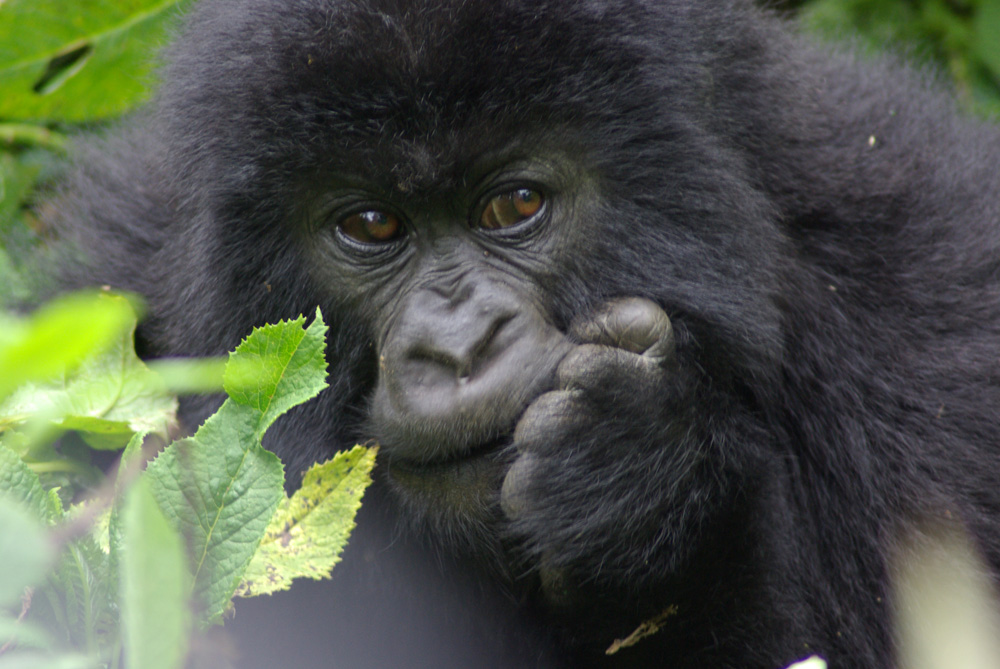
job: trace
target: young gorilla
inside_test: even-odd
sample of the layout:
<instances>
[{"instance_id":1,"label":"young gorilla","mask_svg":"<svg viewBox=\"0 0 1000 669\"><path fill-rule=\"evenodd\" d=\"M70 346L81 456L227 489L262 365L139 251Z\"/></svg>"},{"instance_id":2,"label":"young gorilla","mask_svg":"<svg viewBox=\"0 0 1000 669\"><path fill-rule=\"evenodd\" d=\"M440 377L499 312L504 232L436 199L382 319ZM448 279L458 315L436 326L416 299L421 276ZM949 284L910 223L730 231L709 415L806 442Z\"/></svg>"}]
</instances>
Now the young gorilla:
<instances>
[{"instance_id":1,"label":"young gorilla","mask_svg":"<svg viewBox=\"0 0 1000 669\"><path fill-rule=\"evenodd\" d=\"M957 117L949 100L911 70L805 44L778 21L743 1L633 0L209 0L193 12L165 67L164 84L151 110L114 139L88 149L62 203L63 233L92 260L75 268L71 283L105 283L144 294L150 305L137 342L144 356L219 354L233 347L253 326L322 308L329 320L330 390L278 425L269 444L294 470L360 440L381 443L379 475L344 566L308 617L301 599L246 616L316 618L326 666L582 666L606 662L632 666L777 668L817 652L838 667L888 668L894 665L892 561L907 537L951 518L973 541L991 571L1000 568L1000 346L1000 132ZM607 657L604 649L654 618L660 631ZM213 401L188 401L185 416L195 426ZM295 642L281 652L311 666ZM500 591L478 605L481 587Z\"/></svg>"}]
</instances>

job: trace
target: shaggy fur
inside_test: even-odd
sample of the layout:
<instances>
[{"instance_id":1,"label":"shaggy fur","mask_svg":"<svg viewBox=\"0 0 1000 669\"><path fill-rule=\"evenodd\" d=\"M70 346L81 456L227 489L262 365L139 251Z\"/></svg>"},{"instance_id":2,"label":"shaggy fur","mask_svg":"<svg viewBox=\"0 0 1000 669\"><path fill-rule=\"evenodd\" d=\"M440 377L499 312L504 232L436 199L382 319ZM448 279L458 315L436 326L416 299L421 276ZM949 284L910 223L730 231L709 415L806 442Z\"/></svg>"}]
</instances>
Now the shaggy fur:
<instances>
[{"instance_id":1,"label":"shaggy fur","mask_svg":"<svg viewBox=\"0 0 1000 669\"><path fill-rule=\"evenodd\" d=\"M482 527L416 522L409 503L380 486L371 493L354 542L331 587L237 608L236 627L256 628L246 666L275 666L282 652L296 666L622 666L778 668L816 652L838 667L893 667L891 560L896 546L928 522L959 520L994 574L1000 560L1000 132L960 116L931 78L900 65L810 44L744 0L655 0L204 0L169 53L155 104L113 138L81 148L80 168L61 199L61 234L88 259L69 268L66 282L108 284L145 295L150 311L136 338L144 356L219 354L235 346L253 326L322 308L330 323L331 389L277 426L268 443L294 470L373 434L365 416L377 372L372 348L380 324L361 287L325 284L304 257L316 234L303 222L326 173L349 171L398 193L446 192L462 183L469 158L512 144L574 158L592 186L574 253L522 270L538 283L551 320L564 327L579 313L617 295L649 297L669 315L677 336L677 370L651 388L619 373L590 388L575 430L548 433L525 498L530 514ZM672 606L659 632L606 658L604 648ZM537 597L539 565L566 580L559 601ZM263 642L257 626L296 616L296 628ZM188 400L184 415L195 425L217 400ZM443 535L411 538L411 526ZM303 647L324 648L312 665Z\"/></svg>"}]
</instances>

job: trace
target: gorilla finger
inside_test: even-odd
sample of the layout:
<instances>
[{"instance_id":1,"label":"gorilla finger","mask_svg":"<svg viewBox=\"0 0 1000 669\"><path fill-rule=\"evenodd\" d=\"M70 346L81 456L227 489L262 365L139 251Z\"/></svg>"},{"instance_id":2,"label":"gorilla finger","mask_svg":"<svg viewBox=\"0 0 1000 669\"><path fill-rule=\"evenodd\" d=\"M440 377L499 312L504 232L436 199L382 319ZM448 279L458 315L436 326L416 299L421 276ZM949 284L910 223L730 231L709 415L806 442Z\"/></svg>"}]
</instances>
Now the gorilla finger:
<instances>
[{"instance_id":1,"label":"gorilla finger","mask_svg":"<svg viewBox=\"0 0 1000 669\"><path fill-rule=\"evenodd\" d=\"M501 508L508 518L515 520L524 514L528 507L527 492L533 473L536 469L540 459L532 453L522 453L514 462L508 471L501 487L500 496Z\"/></svg>"},{"instance_id":2,"label":"gorilla finger","mask_svg":"<svg viewBox=\"0 0 1000 669\"><path fill-rule=\"evenodd\" d=\"M674 352L674 333L669 317L657 304L646 298L628 297L608 301L589 317L577 320L571 327L571 332L585 342L610 346L646 356L662 362L672 359Z\"/></svg>"},{"instance_id":3,"label":"gorilla finger","mask_svg":"<svg viewBox=\"0 0 1000 669\"><path fill-rule=\"evenodd\" d=\"M661 373L658 361L652 360L642 355L611 346L586 344L577 347L560 362L556 372L557 387L566 390L590 391L614 388L627 388L644 379Z\"/></svg>"},{"instance_id":4,"label":"gorilla finger","mask_svg":"<svg viewBox=\"0 0 1000 669\"><path fill-rule=\"evenodd\" d=\"M513 437L514 443L522 453L528 450L541 450L553 435L564 429L578 412L578 398L576 392L566 391L552 391L539 396L526 410L516 426Z\"/></svg>"}]
</instances>

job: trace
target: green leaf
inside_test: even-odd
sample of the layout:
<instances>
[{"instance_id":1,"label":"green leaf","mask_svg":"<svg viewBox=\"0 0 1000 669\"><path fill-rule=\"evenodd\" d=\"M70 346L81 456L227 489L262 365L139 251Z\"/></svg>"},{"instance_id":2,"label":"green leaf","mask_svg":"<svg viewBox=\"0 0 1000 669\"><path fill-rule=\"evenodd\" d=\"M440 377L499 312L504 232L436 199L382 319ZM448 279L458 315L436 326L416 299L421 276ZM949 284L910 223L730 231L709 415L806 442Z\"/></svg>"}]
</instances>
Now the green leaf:
<instances>
[{"instance_id":1,"label":"green leaf","mask_svg":"<svg viewBox=\"0 0 1000 669\"><path fill-rule=\"evenodd\" d=\"M92 120L120 114L147 98L153 65L150 47L163 43L170 24L190 0L75 0L70 6L60 0L5 0L0 6L0 91L0 117L11 119L36 119L73 121Z\"/></svg>"},{"instance_id":2,"label":"green leaf","mask_svg":"<svg viewBox=\"0 0 1000 669\"><path fill-rule=\"evenodd\" d=\"M50 601L58 601L61 615L62 633L73 644L96 651L103 642L109 643L116 631L117 607L112 601L111 595L115 585L108 578L108 555L102 551L92 536L88 535L68 543L60 555L55 569L51 574L44 588L50 596Z\"/></svg>"},{"instance_id":3,"label":"green leaf","mask_svg":"<svg viewBox=\"0 0 1000 669\"><path fill-rule=\"evenodd\" d=\"M195 592L202 624L216 622L225 611L283 495L284 469L276 456L262 448L260 439L267 426L287 409L316 395L324 387L325 363L321 346L316 353L316 341L323 342L326 328L318 314L312 326L303 334L303 319L256 329L232 356L226 370L227 388L240 388L242 402L230 397L192 438L174 442L147 466L145 477L161 509L181 530L191 555ZM259 366L264 381L255 387L242 372ZM240 375L229 368L237 364Z\"/></svg>"},{"instance_id":4,"label":"green leaf","mask_svg":"<svg viewBox=\"0 0 1000 669\"><path fill-rule=\"evenodd\" d=\"M121 569L121 594L123 638L127 666L148 669L178 669L184 666L191 618L188 602L190 581L182 539L160 509L145 483L141 479L130 490L122 512L124 539Z\"/></svg>"},{"instance_id":5,"label":"green leaf","mask_svg":"<svg viewBox=\"0 0 1000 669\"><path fill-rule=\"evenodd\" d=\"M53 646L54 642L50 635L40 626L28 620L18 620L14 618L5 619L0 617L0 640L16 639L18 650L29 648L49 648ZM6 667L1 657L0 659L0 668ZM39 665L29 665L34 667Z\"/></svg>"},{"instance_id":6,"label":"green leaf","mask_svg":"<svg viewBox=\"0 0 1000 669\"><path fill-rule=\"evenodd\" d=\"M356 446L349 451L339 453L327 462L315 465L306 473L301 488L290 498L286 497L273 516L258 550L243 576L243 580L236 592L236 596L247 597L271 593L289 588L293 579L304 577L319 579L327 577L340 559L340 555L355 524L354 519L365 490L371 482L370 473L374 465L377 449Z\"/></svg>"},{"instance_id":7,"label":"green leaf","mask_svg":"<svg viewBox=\"0 0 1000 669\"><path fill-rule=\"evenodd\" d=\"M225 390L233 401L256 410L261 416L257 434L261 436L277 417L292 407L314 397L326 386L327 367L324 356L326 327L319 308L312 324L303 331L304 316L292 321L260 327L231 353L224 377Z\"/></svg>"},{"instance_id":8,"label":"green leaf","mask_svg":"<svg viewBox=\"0 0 1000 669\"><path fill-rule=\"evenodd\" d=\"M282 495L284 477L281 463L275 456L261 447L254 431L259 415L227 400L216 414L209 418L193 438L174 442L147 466L146 474L151 490L167 517L179 527L187 542L202 622L211 623L219 619L228 605L236 586L252 556Z\"/></svg>"},{"instance_id":9,"label":"green leaf","mask_svg":"<svg viewBox=\"0 0 1000 669\"><path fill-rule=\"evenodd\" d=\"M21 501L14 501L6 495L0 495L0 566L0 609L17 602L27 587L36 585L42 580L53 557L53 547L49 540L42 520L26 509Z\"/></svg>"},{"instance_id":10,"label":"green leaf","mask_svg":"<svg viewBox=\"0 0 1000 669\"><path fill-rule=\"evenodd\" d=\"M38 477L13 451L0 443L0 495L19 504L36 518L51 524L62 519L62 509L57 496L45 491L42 487Z\"/></svg>"},{"instance_id":11,"label":"green leaf","mask_svg":"<svg viewBox=\"0 0 1000 669\"><path fill-rule=\"evenodd\" d=\"M85 292L62 297L47 304L26 319L0 313L0 401L24 382L51 379L65 374L75 368L87 357L108 347L135 323L135 313L128 301L121 296ZM0 408L0 428L4 413Z\"/></svg>"},{"instance_id":12,"label":"green leaf","mask_svg":"<svg viewBox=\"0 0 1000 669\"><path fill-rule=\"evenodd\" d=\"M223 377L227 359L220 357L218 358L186 359L176 358L153 360L148 363L149 368L161 378L165 387L173 394L206 394L217 393L223 390Z\"/></svg>"},{"instance_id":13,"label":"green leaf","mask_svg":"<svg viewBox=\"0 0 1000 669\"><path fill-rule=\"evenodd\" d=\"M59 374L51 382L27 383L0 405L0 429L36 418L46 419L61 428L79 431L93 448L121 448L135 432L154 432L165 436L177 409L176 399L168 394L159 376L149 370L136 356L133 349L134 315L129 311L129 319L110 342L102 342L103 352L85 359L72 372ZM106 303L129 306L123 297L103 296L97 304Z\"/></svg>"},{"instance_id":14,"label":"green leaf","mask_svg":"<svg viewBox=\"0 0 1000 669\"><path fill-rule=\"evenodd\" d=\"M145 461L145 454L142 447L147 433L140 432L133 435L123 452L121 456L115 482L114 502L108 514L107 531L107 543L109 558L109 576L112 583L117 583L122 553L125 541L122 514L122 502L125 496L125 491L129 483L138 476Z\"/></svg>"},{"instance_id":15,"label":"green leaf","mask_svg":"<svg viewBox=\"0 0 1000 669\"><path fill-rule=\"evenodd\" d=\"M6 232L13 224L20 212L22 204L31 190L41 170L39 166L24 163L16 159L13 155L0 153L0 232Z\"/></svg>"}]
</instances>

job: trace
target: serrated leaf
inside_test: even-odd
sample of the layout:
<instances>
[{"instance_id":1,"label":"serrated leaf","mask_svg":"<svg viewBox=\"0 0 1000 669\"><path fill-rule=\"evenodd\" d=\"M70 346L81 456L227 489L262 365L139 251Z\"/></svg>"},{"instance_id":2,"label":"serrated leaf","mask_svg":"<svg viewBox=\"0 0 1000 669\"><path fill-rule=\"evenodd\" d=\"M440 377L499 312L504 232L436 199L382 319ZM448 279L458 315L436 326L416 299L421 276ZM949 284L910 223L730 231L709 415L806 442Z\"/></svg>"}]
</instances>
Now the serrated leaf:
<instances>
[{"instance_id":1,"label":"serrated leaf","mask_svg":"<svg viewBox=\"0 0 1000 669\"><path fill-rule=\"evenodd\" d=\"M124 541L121 565L121 595L123 639L127 666L148 669L178 669L183 666L187 648L191 618L188 602L190 581L182 539L164 515L144 482L140 480L130 490L122 511Z\"/></svg>"},{"instance_id":2,"label":"serrated leaf","mask_svg":"<svg viewBox=\"0 0 1000 669\"><path fill-rule=\"evenodd\" d=\"M68 543L59 556L55 570L50 575L45 587L52 599L61 598L64 612L65 634L73 643L83 646L89 640L107 640L116 633L117 606L111 601L111 593L114 586L108 579L108 555L101 550L92 536L87 535Z\"/></svg>"},{"instance_id":3,"label":"serrated leaf","mask_svg":"<svg viewBox=\"0 0 1000 669\"><path fill-rule=\"evenodd\" d=\"M226 609L238 582L257 547L271 517L283 494L283 468L278 458L261 447L254 430L259 418L258 413L227 400L216 414L209 418L193 438L174 442L147 466L145 478L165 515L179 527L187 542L197 599L202 609L200 617L205 624L217 621Z\"/></svg>"},{"instance_id":4,"label":"serrated leaf","mask_svg":"<svg viewBox=\"0 0 1000 669\"><path fill-rule=\"evenodd\" d=\"M172 20L190 0L77 0L70 4L55 0L5 0L0 6L0 91L0 117L11 119L34 119L76 121L97 119L120 114L147 97L153 65L151 47L163 43Z\"/></svg>"},{"instance_id":5,"label":"serrated leaf","mask_svg":"<svg viewBox=\"0 0 1000 669\"><path fill-rule=\"evenodd\" d=\"M227 607L283 495L284 471L279 459L260 445L263 432L281 413L314 396L325 386L325 362L322 348L326 329L318 312L313 324L303 333L304 318L256 329L231 357L226 369L226 387L239 394L239 401L232 397L190 438L173 443L148 465L144 477L165 516L179 527L192 557L194 588L202 624L217 622ZM255 384L242 374L255 367L264 379Z\"/></svg>"},{"instance_id":6,"label":"serrated leaf","mask_svg":"<svg viewBox=\"0 0 1000 669\"><path fill-rule=\"evenodd\" d=\"M47 492L42 488L38 476L10 449L0 443L0 495L19 504L41 521L52 523L62 519L62 509L57 496L53 496L54 491Z\"/></svg>"},{"instance_id":7,"label":"serrated leaf","mask_svg":"<svg viewBox=\"0 0 1000 669\"><path fill-rule=\"evenodd\" d=\"M327 366L324 355L326 327L318 308L313 323L304 330L305 317L258 328L237 347L230 357L224 377L224 388L234 402L251 408L260 413L261 418L257 430L261 436L275 419L292 407L314 397L326 387Z\"/></svg>"},{"instance_id":8,"label":"serrated leaf","mask_svg":"<svg viewBox=\"0 0 1000 669\"><path fill-rule=\"evenodd\" d=\"M236 592L237 596L250 597L288 589L295 578L321 579L329 576L332 569L339 562L341 553L355 524L354 520L364 492L370 483L377 449L356 446L349 451L339 453L327 462L314 465L306 473L301 487L290 497L285 498L273 516L258 550L243 576L243 580Z\"/></svg>"}]
</instances>

